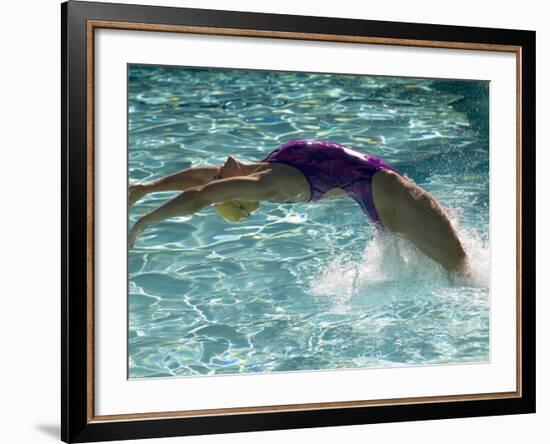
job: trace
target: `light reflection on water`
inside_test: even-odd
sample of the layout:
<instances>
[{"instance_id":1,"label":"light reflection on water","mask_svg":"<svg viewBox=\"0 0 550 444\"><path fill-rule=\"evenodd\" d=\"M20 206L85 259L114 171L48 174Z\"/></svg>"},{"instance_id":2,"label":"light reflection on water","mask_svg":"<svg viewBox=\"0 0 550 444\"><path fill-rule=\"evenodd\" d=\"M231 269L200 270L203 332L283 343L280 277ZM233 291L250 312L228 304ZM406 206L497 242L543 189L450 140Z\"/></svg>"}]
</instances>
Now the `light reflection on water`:
<instances>
[{"instance_id":1,"label":"light reflection on water","mask_svg":"<svg viewBox=\"0 0 550 444\"><path fill-rule=\"evenodd\" d=\"M377 154L435 196L452 213L472 259L472 278L450 280L436 265L403 241L377 238L356 203L346 199L306 204L264 204L243 224L226 223L210 207L191 217L170 219L148 229L129 254L129 374L130 378L346 368L483 362L489 360L488 193L488 83L421 79L133 66L129 70L129 181L148 181L187 167L221 163L230 154L244 161L257 161L284 142L297 138L329 139L359 151ZM153 193L130 209L130 223L178 193Z\"/></svg>"}]
</instances>

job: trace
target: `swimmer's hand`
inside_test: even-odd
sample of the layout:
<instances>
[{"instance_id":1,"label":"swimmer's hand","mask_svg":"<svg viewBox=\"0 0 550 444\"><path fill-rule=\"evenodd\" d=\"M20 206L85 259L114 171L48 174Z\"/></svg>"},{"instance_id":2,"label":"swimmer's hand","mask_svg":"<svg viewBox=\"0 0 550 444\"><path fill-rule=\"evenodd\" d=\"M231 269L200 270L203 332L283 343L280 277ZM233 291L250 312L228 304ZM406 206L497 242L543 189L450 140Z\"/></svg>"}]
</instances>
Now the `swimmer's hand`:
<instances>
[{"instance_id":1,"label":"swimmer's hand","mask_svg":"<svg viewBox=\"0 0 550 444\"><path fill-rule=\"evenodd\" d=\"M146 188L146 184L140 183L136 183L129 186L128 202L129 206L131 206L136 202L142 198L147 192Z\"/></svg>"}]
</instances>

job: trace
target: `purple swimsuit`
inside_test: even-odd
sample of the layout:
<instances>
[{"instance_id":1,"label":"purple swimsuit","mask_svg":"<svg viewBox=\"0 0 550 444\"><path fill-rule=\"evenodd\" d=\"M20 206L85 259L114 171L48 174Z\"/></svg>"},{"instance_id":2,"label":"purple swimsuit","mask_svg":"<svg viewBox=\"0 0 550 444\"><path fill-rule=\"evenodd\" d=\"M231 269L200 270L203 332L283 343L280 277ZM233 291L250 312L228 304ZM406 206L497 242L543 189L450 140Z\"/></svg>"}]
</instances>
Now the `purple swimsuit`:
<instances>
[{"instance_id":1,"label":"purple swimsuit","mask_svg":"<svg viewBox=\"0 0 550 444\"><path fill-rule=\"evenodd\" d=\"M309 183L311 194L310 201L318 201L324 193L333 188L338 187L344 189L348 195L358 202L364 212L375 225L381 226L381 222L373 201L371 185L373 174L382 169L396 171L379 158L354 151L342 145L328 141L306 140L292 140L279 147L267 156L263 161L287 164L301 171Z\"/></svg>"}]
</instances>

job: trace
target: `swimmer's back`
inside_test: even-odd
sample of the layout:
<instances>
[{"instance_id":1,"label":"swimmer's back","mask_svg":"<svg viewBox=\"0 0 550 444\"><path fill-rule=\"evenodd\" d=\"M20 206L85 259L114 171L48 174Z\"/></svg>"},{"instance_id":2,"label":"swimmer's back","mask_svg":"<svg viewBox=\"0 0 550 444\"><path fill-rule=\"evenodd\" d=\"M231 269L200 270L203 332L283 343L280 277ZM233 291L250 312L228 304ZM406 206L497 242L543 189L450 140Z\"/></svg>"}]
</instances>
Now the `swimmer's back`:
<instances>
[{"instance_id":1,"label":"swimmer's back","mask_svg":"<svg viewBox=\"0 0 550 444\"><path fill-rule=\"evenodd\" d=\"M374 174L382 169L395 171L392 167L376 156L360 153L342 145L329 141L307 140L294 140L284 144L268 155L263 161L268 162L275 162L289 165L301 171L309 183L311 191L311 201L316 202L329 190L337 188L345 190L347 194L358 202L364 211L374 223L381 223L372 199L371 185Z\"/></svg>"}]
</instances>

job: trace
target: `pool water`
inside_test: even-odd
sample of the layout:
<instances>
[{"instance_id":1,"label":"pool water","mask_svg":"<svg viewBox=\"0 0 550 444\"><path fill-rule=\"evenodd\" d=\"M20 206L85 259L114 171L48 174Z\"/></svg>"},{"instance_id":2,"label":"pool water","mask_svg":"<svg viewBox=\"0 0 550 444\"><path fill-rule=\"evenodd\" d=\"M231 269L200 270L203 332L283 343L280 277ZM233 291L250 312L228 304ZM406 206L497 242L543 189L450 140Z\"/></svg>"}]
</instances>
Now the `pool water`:
<instances>
[{"instance_id":1,"label":"pool water","mask_svg":"<svg viewBox=\"0 0 550 444\"><path fill-rule=\"evenodd\" d=\"M288 140L302 138L327 139L382 158L436 197L449 211L469 254L471 271L468 277L450 276L405 240L375 236L372 226L353 199L340 199L304 204L264 204L243 223L233 224L221 219L210 206L191 217L172 218L149 228L128 253L128 372L130 378L189 376L224 374L474 363L490 361L489 336L490 308L489 285L489 84L484 81L464 81L130 65L128 73L129 139L129 182L148 181L185 168L221 163L231 154L246 162L257 161ZM142 215L177 195L173 192L152 193L129 208L129 227Z\"/></svg>"}]
</instances>

